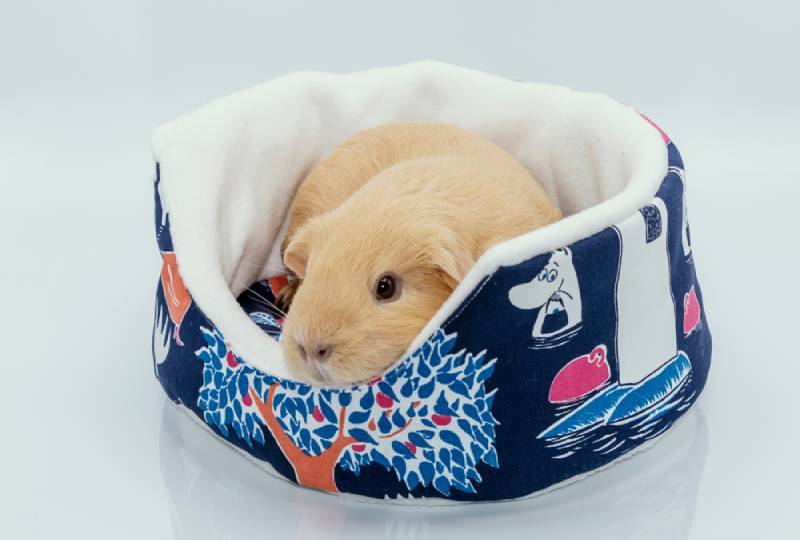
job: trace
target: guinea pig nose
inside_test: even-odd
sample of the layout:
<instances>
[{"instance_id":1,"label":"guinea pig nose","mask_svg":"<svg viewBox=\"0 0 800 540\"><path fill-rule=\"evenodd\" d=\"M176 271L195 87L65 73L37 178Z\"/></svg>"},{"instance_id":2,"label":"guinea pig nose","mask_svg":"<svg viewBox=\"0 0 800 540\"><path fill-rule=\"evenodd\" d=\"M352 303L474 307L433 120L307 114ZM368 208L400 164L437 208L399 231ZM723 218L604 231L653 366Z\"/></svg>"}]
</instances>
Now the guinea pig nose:
<instances>
[{"instance_id":1,"label":"guinea pig nose","mask_svg":"<svg viewBox=\"0 0 800 540\"><path fill-rule=\"evenodd\" d=\"M330 344L324 343L318 343L311 348L310 353L312 358L318 361L326 361L330 356L333 348Z\"/></svg>"}]
</instances>

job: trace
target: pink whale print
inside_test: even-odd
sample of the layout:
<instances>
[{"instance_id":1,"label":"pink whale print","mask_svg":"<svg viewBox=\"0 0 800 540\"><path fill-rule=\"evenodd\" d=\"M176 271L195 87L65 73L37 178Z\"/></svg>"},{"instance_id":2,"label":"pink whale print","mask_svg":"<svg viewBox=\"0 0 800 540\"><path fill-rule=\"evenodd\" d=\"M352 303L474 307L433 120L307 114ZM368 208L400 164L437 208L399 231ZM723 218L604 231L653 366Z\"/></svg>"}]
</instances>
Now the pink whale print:
<instances>
[{"instance_id":1,"label":"pink whale print","mask_svg":"<svg viewBox=\"0 0 800 540\"><path fill-rule=\"evenodd\" d=\"M551 403L570 403L576 401L606 384L611 376L610 368L607 359L607 347L602 344L597 346L588 354L583 355L570 361L555 376L551 384L548 398Z\"/></svg>"},{"instance_id":2,"label":"pink whale print","mask_svg":"<svg viewBox=\"0 0 800 540\"><path fill-rule=\"evenodd\" d=\"M693 285L690 289L684 296L684 310L683 327L684 335L687 337L699 326L701 318L701 308Z\"/></svg>"}]
</instances>

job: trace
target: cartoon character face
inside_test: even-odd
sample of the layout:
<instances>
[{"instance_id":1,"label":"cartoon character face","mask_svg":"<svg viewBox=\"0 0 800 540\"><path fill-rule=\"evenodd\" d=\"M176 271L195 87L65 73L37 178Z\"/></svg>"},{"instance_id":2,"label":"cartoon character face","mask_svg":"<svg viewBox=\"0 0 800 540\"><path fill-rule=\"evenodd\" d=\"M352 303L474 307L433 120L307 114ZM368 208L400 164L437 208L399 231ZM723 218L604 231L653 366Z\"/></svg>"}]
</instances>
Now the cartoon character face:
<instances>
[{"instance_id":1,"label":"cartoon character face","mask_svg":"<svg viewBox=\"0 0 800 540\"><path fill-rule=\"evenodd\" d=\"M568 248L561 248L553 251L547 263L530 282L514 286L509 290L509 301L517 308L526 310L540 308L534 324L532 334L534 338L543 338L561 334L573 328L582 321L580 291L578 280L572 261L572 251Z\"/></svg>"},{"instance_id":2,"label":"cartoon character face","mask_svg":"<svg viewBox=\"0 0 800 540\"><path fill-rule=\"evenodd\" d=\"M530 282L514 286L509 292L509 299L514 306L523 309L534 309L542 306L550 300L558 291L562 290L568 279L570 281L567 288L577 288L577 279L572 262L572 252L567 248L562 248L553 252L547 263Z\"/></svg>"}]
</instances>

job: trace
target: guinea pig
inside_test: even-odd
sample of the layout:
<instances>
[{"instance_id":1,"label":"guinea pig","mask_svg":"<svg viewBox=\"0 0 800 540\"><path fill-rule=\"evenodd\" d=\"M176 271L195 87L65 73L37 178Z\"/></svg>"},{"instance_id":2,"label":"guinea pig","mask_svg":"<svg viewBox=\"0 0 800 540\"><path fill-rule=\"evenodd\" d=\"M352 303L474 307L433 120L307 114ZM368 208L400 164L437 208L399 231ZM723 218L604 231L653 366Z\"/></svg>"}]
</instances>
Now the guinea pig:
<instances>
[{"instance_id":1,"label":"guinea pig","mask_svg":"<svg viewBox=\"0 0 800 540\"><path fill-rule=\"evenodd\" d=\"M540 185L521 164L489 140L451 125L428 123L386 125L358 133L312 170L302 182L293 201L283 253L284 264L295 277L283 301L288 306L281 341L289 371L298 379L334 386L363 382L374 378L396 361L488 247L558 220L562 216Z\"/></svg>"}]
</instances>

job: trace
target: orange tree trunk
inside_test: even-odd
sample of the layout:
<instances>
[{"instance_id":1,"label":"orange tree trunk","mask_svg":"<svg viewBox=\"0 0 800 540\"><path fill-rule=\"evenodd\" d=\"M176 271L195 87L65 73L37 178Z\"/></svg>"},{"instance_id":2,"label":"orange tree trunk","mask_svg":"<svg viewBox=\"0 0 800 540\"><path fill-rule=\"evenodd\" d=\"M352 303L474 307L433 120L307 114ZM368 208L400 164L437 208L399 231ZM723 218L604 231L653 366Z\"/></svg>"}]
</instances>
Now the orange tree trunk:
<instances>
[{"instance_id":1,"label":"orange tree trunk","mask_svg":"<svg viewBox=\"0 0 800 540\"><path fill-rule=\"evenodd\" d=\"M273 383L269 389L266 403L263 402L251 387L250 394L270 432L285 456L292 466L299 484L309 487L330 492L338 492L334 477L334 469L341 453L349 445L357 441L354 438L344 435L345 407L340 408L338 425L339 431L331 446L316 456L310 456L297 447L291 439L284 431L277 420L272 407L274 395L279 383Z\"/></svg>"}]
</instances>

